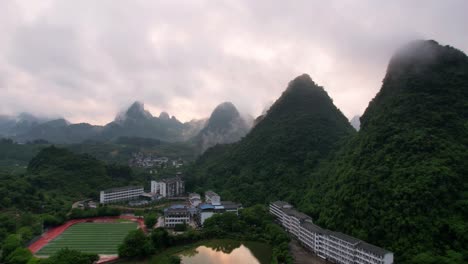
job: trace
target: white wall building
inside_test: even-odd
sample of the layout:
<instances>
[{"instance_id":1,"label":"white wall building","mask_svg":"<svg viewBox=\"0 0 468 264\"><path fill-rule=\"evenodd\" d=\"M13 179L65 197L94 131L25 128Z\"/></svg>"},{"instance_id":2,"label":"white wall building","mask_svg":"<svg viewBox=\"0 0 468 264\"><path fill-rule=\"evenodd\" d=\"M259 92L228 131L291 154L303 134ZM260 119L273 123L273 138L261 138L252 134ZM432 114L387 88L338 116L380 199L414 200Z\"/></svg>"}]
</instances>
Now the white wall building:
<instances>
[{"instance_id":1,"label":"white wall building","mask_svg":"<svg viewBox=\"0 0 468 264\"><path fill-rule=\"evenodd\" d=\"M221 199L219 195L212 191L207 191L205 194L205 202L214 205L220 205L221 203Z\"/></svg>"},{"instance_id":2,"label":"white wall building","mask_svg":"<svg viewBox=\"0 0 468 264\"><path fill-rule=\"evenodd\" d=\"M191 205L191 206L196 207L201 203L201 198L200 194L196 193L189 193L189 201Z\"/></svg>"},{"instance_id":3,"label":"white wall building","mask_svg":"<svg viewBox=\"0 0 468 264\"><path fill-rule=\"evenodd\" d=\"M188 208L186 206L182 205L174 205L164 210L164 221L165 227L173 228L175 225L180 224L188 224L190 221L190 212Z\"/></svg>"},{"instance_id":4,"label":"white wall building","mask_svg":"<svg viewBox=\"0 0 468 264\"><path fill-rule=\"evenodd\" d=\"M173 177L175 178L164 179L160 181L151 181L151 192L157 194L161 195L163 197L173 197L181 195L185 192L185 184L183 180L182 181L180 177Z\"/></svg>"},{"instance_id":5,"label":"white wall building","mask_svg":"<svg viewBox=\"0 0 468 264\"><path fill-rule=\"evenodd\" d=\"M389 251L367 243L358 239L339 232L335 232L321 228L313 223L311 218L304 214L297 211L288 203L282 201L278 201L270 204L270 213L276 216L278 220L285 229L295 237L307 248L318 255L320 257L332 262L342 264L393 264L393 253Z\"/></svg>"},{"instance_id":6,"label":"white wall building","mask_svg":"<svg viewBox=\"0 0 468 264\"><path fill-rule=\"evenodd\" d=\"M139 186L129 186L127 187L114 188L110 189L104 190L100 192L100 203L103 204L132 200L137 199L144 193L144 191L143 187Z\"/></svg>"}]
</instances>

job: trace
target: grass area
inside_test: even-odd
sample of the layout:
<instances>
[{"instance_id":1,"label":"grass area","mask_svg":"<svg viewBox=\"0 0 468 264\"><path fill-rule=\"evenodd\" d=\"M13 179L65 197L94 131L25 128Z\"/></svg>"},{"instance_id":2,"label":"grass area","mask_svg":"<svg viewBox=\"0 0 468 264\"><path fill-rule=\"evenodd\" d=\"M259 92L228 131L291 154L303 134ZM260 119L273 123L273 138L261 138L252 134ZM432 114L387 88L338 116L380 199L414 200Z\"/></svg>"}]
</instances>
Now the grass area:
<instances>
[{"instance_id":1,"label":"grass area","mask_svg":"<svg viewBox=\"0 0 468 264\"><path fill-rule=\"evenodd\" d=\"M122 242L128 232L137 228L137 224L133 222L122 222L118 223L82 223L71 226L59 236L41 249L36 255L51 255L62 248L76 249L86 253L109 254L109 255L118 253L118 247Z\"/></svg>"}]
</instances>

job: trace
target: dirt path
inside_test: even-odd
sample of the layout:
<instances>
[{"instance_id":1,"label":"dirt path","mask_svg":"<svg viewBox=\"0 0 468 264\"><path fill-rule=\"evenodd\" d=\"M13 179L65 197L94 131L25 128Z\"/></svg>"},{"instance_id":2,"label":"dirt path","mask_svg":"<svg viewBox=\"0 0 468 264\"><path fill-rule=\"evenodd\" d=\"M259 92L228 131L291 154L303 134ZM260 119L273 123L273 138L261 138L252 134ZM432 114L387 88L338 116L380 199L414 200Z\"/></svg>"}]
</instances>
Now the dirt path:
<instances>
[{"instance_id":1,"label":"dirt path","mask_svg":"<svg viewBox=\"0 0 468 264\"><path fill-rule=\"evenodd\" d=\"M301 246L297 240L293 239L292 239L289 245L292 256L293 254L294 262L296 264L330 264L332 263L328 262L312 253Z\"/></svg>"}]
</instances>

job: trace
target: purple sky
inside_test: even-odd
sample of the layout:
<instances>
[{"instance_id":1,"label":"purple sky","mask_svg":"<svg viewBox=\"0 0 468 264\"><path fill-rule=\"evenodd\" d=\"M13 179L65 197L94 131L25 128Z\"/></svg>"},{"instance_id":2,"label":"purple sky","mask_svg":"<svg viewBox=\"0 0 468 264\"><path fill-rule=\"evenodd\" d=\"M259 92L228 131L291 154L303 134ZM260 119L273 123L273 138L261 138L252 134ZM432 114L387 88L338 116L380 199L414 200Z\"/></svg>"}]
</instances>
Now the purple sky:
<instances>
[{"instance_id":1,"label":"purple sky","mask_svg":"<svg viewBox=\"0 0 468 264\"><path fill-rule=\"evenodd\" d=\"M47 116L61 116L73 122L108 123L120 111L136 100L143 101L147 109L157 116L162 110L184 121L208 116L216 105L224 101L231 101L245 114L256 116L282 93L290 79L307 72L314 81L323 86L346 116L350 117L363 112L380 87L390 55L402 44L415 39L434 39L444 45L451 45L467 53L468 49L467 15L468 1L405 1L345 1L295 1L271 0L189 1L91 0L69 1L63 0L17 1L3 0L0 5L0 114L13 114L24 111Z\"/></svg>"}]
</instances>

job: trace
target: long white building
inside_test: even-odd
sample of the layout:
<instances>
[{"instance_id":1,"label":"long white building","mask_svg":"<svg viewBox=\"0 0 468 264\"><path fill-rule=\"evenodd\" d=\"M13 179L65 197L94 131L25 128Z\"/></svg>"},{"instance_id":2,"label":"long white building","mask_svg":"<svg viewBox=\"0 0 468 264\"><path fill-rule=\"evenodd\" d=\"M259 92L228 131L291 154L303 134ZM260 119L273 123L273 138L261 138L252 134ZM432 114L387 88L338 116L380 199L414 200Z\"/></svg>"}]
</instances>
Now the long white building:
<instances>
[{"instance_id":1,"label":"long white building","mask_svg":"<svg viewBox=\"0 0 468 264\"><path fill-rule=\"evenodd\" d=\"M126 187L114 188L101 191L100 194L100 203L103 204L111 203L116 202L127 201L137 199L144 193L144 190L142 186L128 186Z\"/></svg>"},{"instance_id":2,"label":"long white building","mask_svg":"<svg viewBox=\"0 0 468 264\"><path fill-rule=\"evenodd\" d=\"M278 201L270 204L269 208L271 214L275 215L280 224L290 233L295 237L307 248L322 258L335 263L344 264L393 264L393 253L387 250L383 249L342 233L336 232L321 228L313 223L311 218L304 214L296 210L289 203L282 201Z\"/></svg>"}]
</instances>

